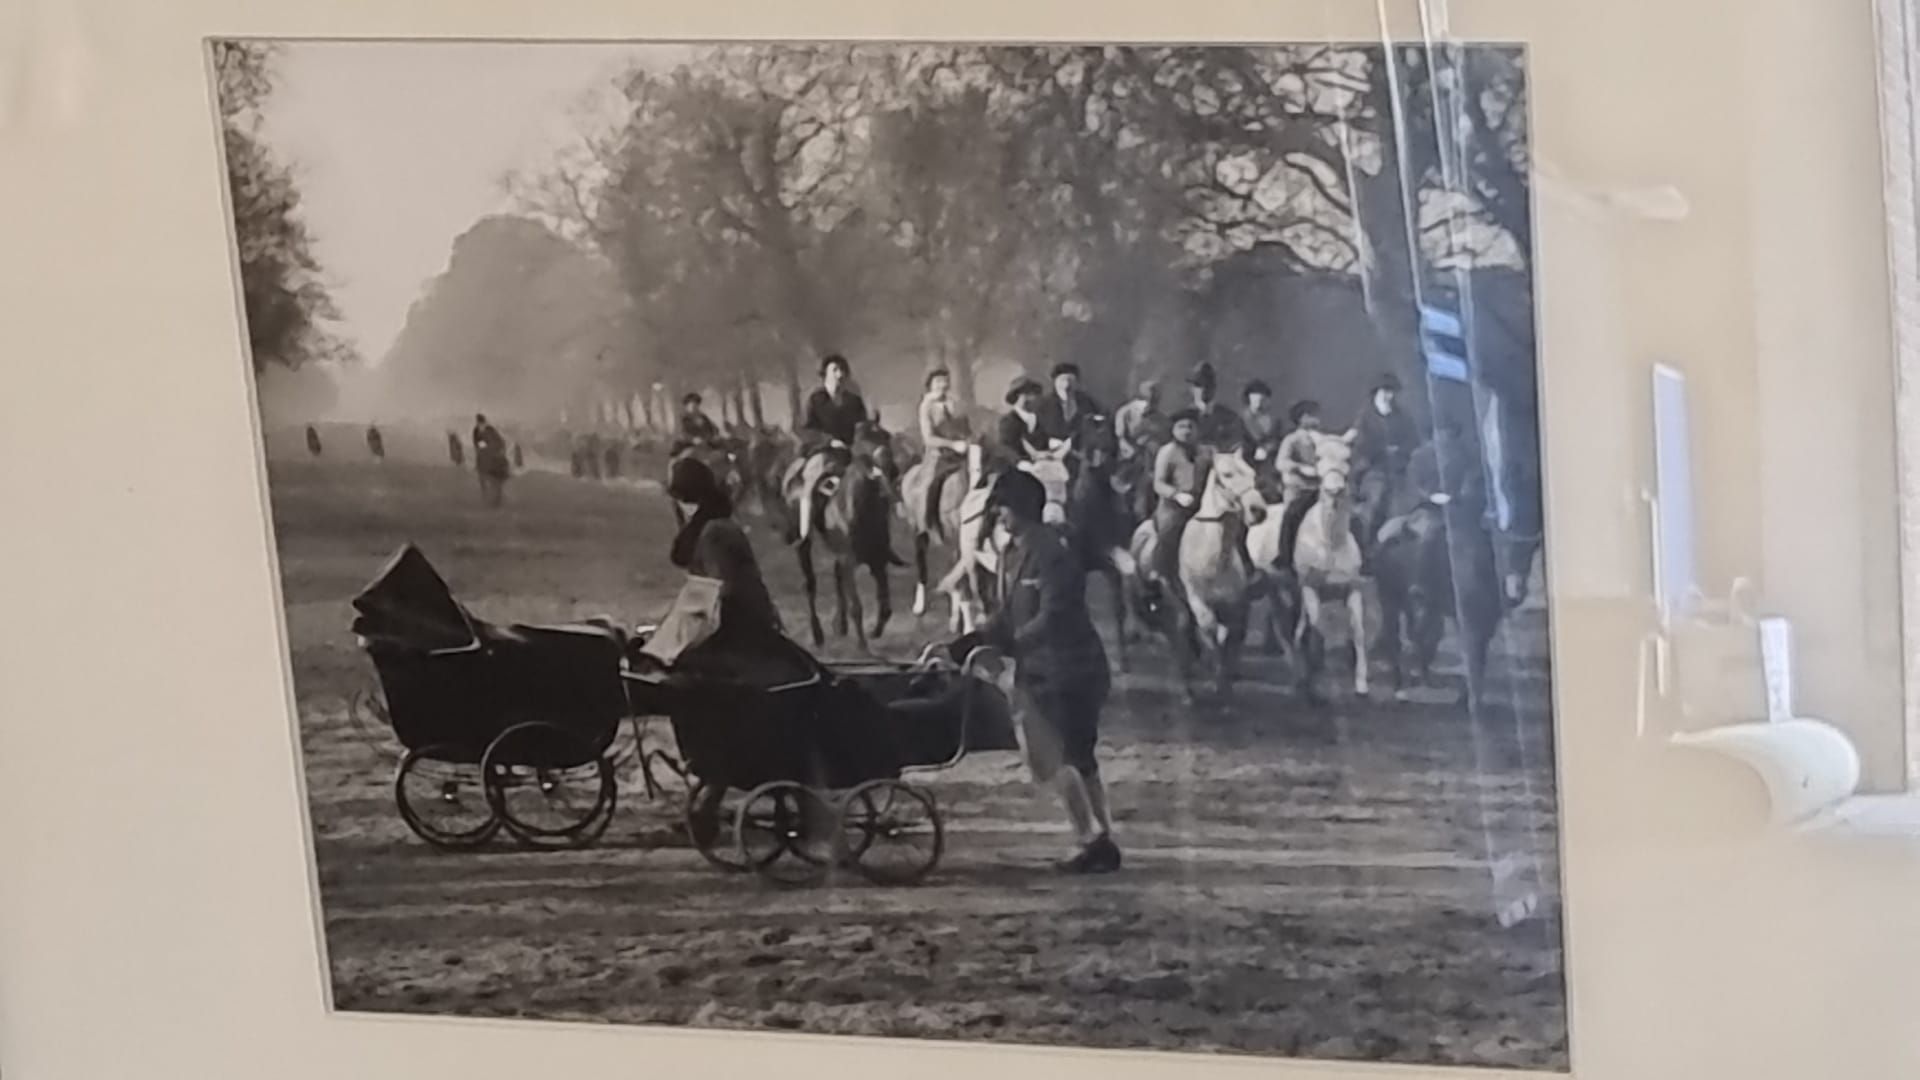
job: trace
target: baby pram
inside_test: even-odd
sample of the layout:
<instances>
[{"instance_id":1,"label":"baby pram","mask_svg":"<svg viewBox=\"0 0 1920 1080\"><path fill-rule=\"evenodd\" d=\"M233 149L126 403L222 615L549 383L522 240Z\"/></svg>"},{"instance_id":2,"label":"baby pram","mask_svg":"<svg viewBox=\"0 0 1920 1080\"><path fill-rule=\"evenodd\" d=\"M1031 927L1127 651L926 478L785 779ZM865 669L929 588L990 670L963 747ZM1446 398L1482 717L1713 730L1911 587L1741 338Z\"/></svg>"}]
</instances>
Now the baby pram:
<instances>
[{"instance_id":1,"label":"baby pram","mask_svg":"<svg viewBox=\"0 0 1920 1080\"><path fill-rule=\"evenodd\" d=\"M916 663L819 663L796 644L788 643L796 662L780 681L723 678L653 662L644 645L637 642L626 675L633 713L668 717L691 784L684 819L695 848L718 867L753 871L780 884L811 884L843 865L878 883L903 884L918 881L936 867L944 850L944 825L934 793L904 780L911 772L949 768L972 751L1019 749L1007 700L992 684L973 675L974 660L960 666L941 661L931 649Z\"/></svg>"},{"instance_id":2,"label":"baby pram","mask_svg":"<svg viewBox=\"0 0 1920 1080\"><path fill-rule=\"evenodd\" d=\"M394 785L400 815L415 833L438 847L458 849L483 845L504 827L524 844L584 846L600 838L610 822L617 800L615 771L607 753L628 710L621 673L624 634L606 625L497 626L478 619L453 598L445 582L416 547L407 544L354 600L354 631L374 664L385 698L385 715L404 750Z\"/></svg>"},{"instance_id":3,"label":"baby pram","mask_svg":"<svg viewBox=\"0 0 1920 1080\"><path fill-rule=\"evenodd\" d=\"M648 652L649 632L629 634L608 623L498 626L477 618L460 603L418 548L403 547L355 600L355 632L372 660L384 694L384 718L405 750L395 780L396 804L409 829L438 847L463 850L484 845L502 830L529 846L587 846L605 834L619 794L611 751L623 717L634 720L634 748L652 796L656 763L689 779L684 816L693 844L710 862L792 884L816 881L840 864L882 883L916 882L938 865L945 832L934 794L904 779L914 772L951 767L973 751L1018 749L1009 703L993 684L973 673L979 657L957 666L929 651L917 663L819 663L796 644L796 677L772 683L702 674L694 665L675 666ZM674 732L681 761L644 745L639 720L665 716Z\"/></svg>"}]
</instances>

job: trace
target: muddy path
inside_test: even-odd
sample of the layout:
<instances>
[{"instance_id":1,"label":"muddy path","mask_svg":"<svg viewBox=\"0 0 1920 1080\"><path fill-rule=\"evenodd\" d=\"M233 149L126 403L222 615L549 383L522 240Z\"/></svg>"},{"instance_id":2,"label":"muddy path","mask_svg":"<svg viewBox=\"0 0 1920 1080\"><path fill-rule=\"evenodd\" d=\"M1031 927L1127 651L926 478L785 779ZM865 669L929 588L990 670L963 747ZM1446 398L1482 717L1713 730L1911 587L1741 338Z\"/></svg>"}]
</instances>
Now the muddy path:
<instances>
[{"instance_id":1,"label":"muddy path","mask_svg":"<svg viewBox=\"0 0 1920 1080\"><path fill-rule=\"evenodd\" d=\"M1563 1069L1567 1066L1545 612L1518 612L1496 649L1493 700L1477 721L1442 696L1421 704L1347 700L1311 710L1294 699L1282 661L1256 656L1233 710L1191 710L1174 691L1163 649L1138 642L1106 716L1101 753L1127 863L1114 877L1065 880L1048 869L1067 844L1058 809L1029 786L1013 754L983 754L921 782L936 793L949 833L937 874L917 888L886 888L839 878L813 890L784 890L714 870L676 839L677 800L646 801L637 775L622 776L622 806L602 846L578 852L437 853L407 833L391 801L392 747L350 723L344 700L371 674L346 632L346 601L402 536L416 539L481 615L531 621L657 611L678 580L663 564L672 517L656 498L543 476L517 481L505 515L485 516L445 472L280 466L273 489L334 998L340 1009L710 1026ZM784 608L797 615L796 573L763 533L755 539ZM898 656L944 633L939 619L901 616L885 648ZM1531 900L1533 917L1503 926L1516 894Z\"/></svg>"}]
</instances>

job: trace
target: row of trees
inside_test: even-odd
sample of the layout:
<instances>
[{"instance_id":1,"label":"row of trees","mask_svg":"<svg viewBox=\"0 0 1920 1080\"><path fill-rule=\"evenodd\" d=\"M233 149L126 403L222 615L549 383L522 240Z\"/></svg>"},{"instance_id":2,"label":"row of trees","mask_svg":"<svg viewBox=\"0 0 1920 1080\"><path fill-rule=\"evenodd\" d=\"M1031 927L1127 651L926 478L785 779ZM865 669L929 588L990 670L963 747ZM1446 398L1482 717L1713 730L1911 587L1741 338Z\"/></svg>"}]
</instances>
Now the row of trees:
<instances>
[{"instance_id":1,"label":"row of trees","mask_svg":"<svg viewBox=\"0 0 1920 1080\"><path fill-rule=\"evenodd\" d=\"M339 317L312 250L312 240L299 214L300 194L289 165L274 156L262 134L262 107L273 90L275 51L268 43L224 40L213 43L212 51L250 352L256 372L299 368L313 361L338 363L355 359L349 347L325 327L324 322Z\"/></svg>"},{"instance_id":2,"label":"row of trees","mask_svg":"<svg viewBox=\"0 0 1920 1080\"><path fill-rule=\"evenodd\" d=\"M999 357L1078 359L1111 393L1140 373L1183 367L1203 348L1212 306L1244 293L1248 274L1330 275L1359 281L1381 332L1411 343L1419 295L1452 285L1447 268L1524 267L1531 246L1524 62L1519 50L1490 47L1098 47L817 45L715 47L670 72L634 67L616 85L618 122L594 128L550 168L509 180L521 212L600 262L616 287L619 330L604 345L586 391L624 397L653 386L785 386L794 405L815 356L845 350L862 358L861 377L904 388L931 365L949 366L966 396L980 365Z\"/></svg>"}]
</instances>

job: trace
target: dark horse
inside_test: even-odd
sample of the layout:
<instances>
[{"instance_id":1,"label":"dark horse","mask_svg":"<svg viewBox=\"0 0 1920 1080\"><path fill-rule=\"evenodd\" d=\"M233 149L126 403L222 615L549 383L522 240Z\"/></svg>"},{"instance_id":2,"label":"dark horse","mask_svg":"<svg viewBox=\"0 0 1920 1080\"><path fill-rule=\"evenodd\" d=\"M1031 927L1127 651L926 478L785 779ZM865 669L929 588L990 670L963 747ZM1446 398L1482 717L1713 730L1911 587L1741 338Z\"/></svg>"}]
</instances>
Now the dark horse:
<instances>
[{"instance_id":1,"label":"dark horse","mask_svg":"<svg viewBox=\"0 0 1920 1080\"><path fill-rule=\"evenodd\" d=\"M883 433L870 431L852 448L851 459L840 474L823 482L823 490L805 501L807 512L814 515L811 529L795 545L806 593L810 633L816 647L824 644L825 636L817 608L817 581L812 550L817 541L829 556L833 569L836 607L834 623L835 635L845 636L850 626L861 649L867 649L869 637L881 637L893 613L888 569L905 563L892 550L891 508L896 499L891 450ZM878 609L870 634L865 626L856 573L859 568L867 568L875 583Z\"/></svg>"},{"instance_id":2,"label":"dark horse","mask_svg":"<svg viewBox=\"0 0 1920 1080\"><path fill-rule=\"evenodd\" d=\"M1450 481L1418 485L1422 491L1438 489L1439 495L1421 497L1382 530L1383 538L1374 551L1373 566L1379 590L1382 620L1379 646L1388 659L1397 691L1403 694L1414 685L1426 685L1446 625L1450 620L1457 629L1467 677L1466 702L1470 707L1482 700L1489 647L1509 605L1496 554L1495 534L1489 523L1479 457L1471 449L1462 447L1458 462L1439 465L1440 475L1455 474ZM1449 452L1430 446L1421 453L1446 456Z\"/></svg>"},{"instance_id":3,"label":"dark horse","mask_svg":"<svg viewBox=\"0 0 1920 1080\"><path fill-rule=\"evenodd\" d=\"M1132 576L1132 558L1129 549L1137 521L1116 477L1120 465L1117 437L1106 417L1094 416L1077 441L1077 456L1070 478L1066 500L1067 534L1083 568L1091 575L1098 575L1109 583L1115 613L1116 663L1123 672L1128 667L1127 646L1131 631L1128 622L1127 580Z\"/></svg>"}]
</instances>

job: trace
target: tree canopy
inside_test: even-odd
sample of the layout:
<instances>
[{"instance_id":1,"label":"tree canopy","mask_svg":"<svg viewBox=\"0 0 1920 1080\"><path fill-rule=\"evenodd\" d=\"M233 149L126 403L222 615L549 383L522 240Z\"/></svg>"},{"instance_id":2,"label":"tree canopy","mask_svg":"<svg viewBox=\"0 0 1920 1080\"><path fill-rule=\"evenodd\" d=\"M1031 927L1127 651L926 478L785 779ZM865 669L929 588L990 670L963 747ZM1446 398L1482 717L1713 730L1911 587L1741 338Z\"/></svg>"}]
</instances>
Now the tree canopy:
<instances>
[{"instance_id":1,"label":"tree canopy","mask_svg":"<svg viewBox=\"0 0 1920 1080\"><path fill-rule=\"evenodd\" d=\"M273 91L273 46L258 42L215 41L213 55L249 345L256 372L273 365L295 369L311 361L341 362L353 359L350 349L323 324L339 317L312 251L312 240L299 214L300 194L290 167L273 156L261 135L261 107Z\"/></svg>"},{"instance_id":2,"label":"tree canopy","mask_svg":"<svg viewBox=\"0 0 1920 1080\"><path fill-rule=\"evenodd\" d=\"M964 394L984 365L1075 359L1115 383L1192 363L1206 351L1212 312L1255 279L1279 275L1347 280L1359 289L1395 363L1415 365L1416 300L1462 294L1460 271L1525 270L1530 247L1525 70L1520 50L1482 45L1387 50L1377 46L1161 46L839 45L709 47L670 72L635 66L612 87L618 122L589 132L551 168L512 179L521 210L602 257L618 278L634 348L622 352L625 383L707 386L742 380L783 382L794 396L820 353L864 350L883 359L876 376L903 384L935 364L953 369Z\"/></svg>"}]
</instances>

